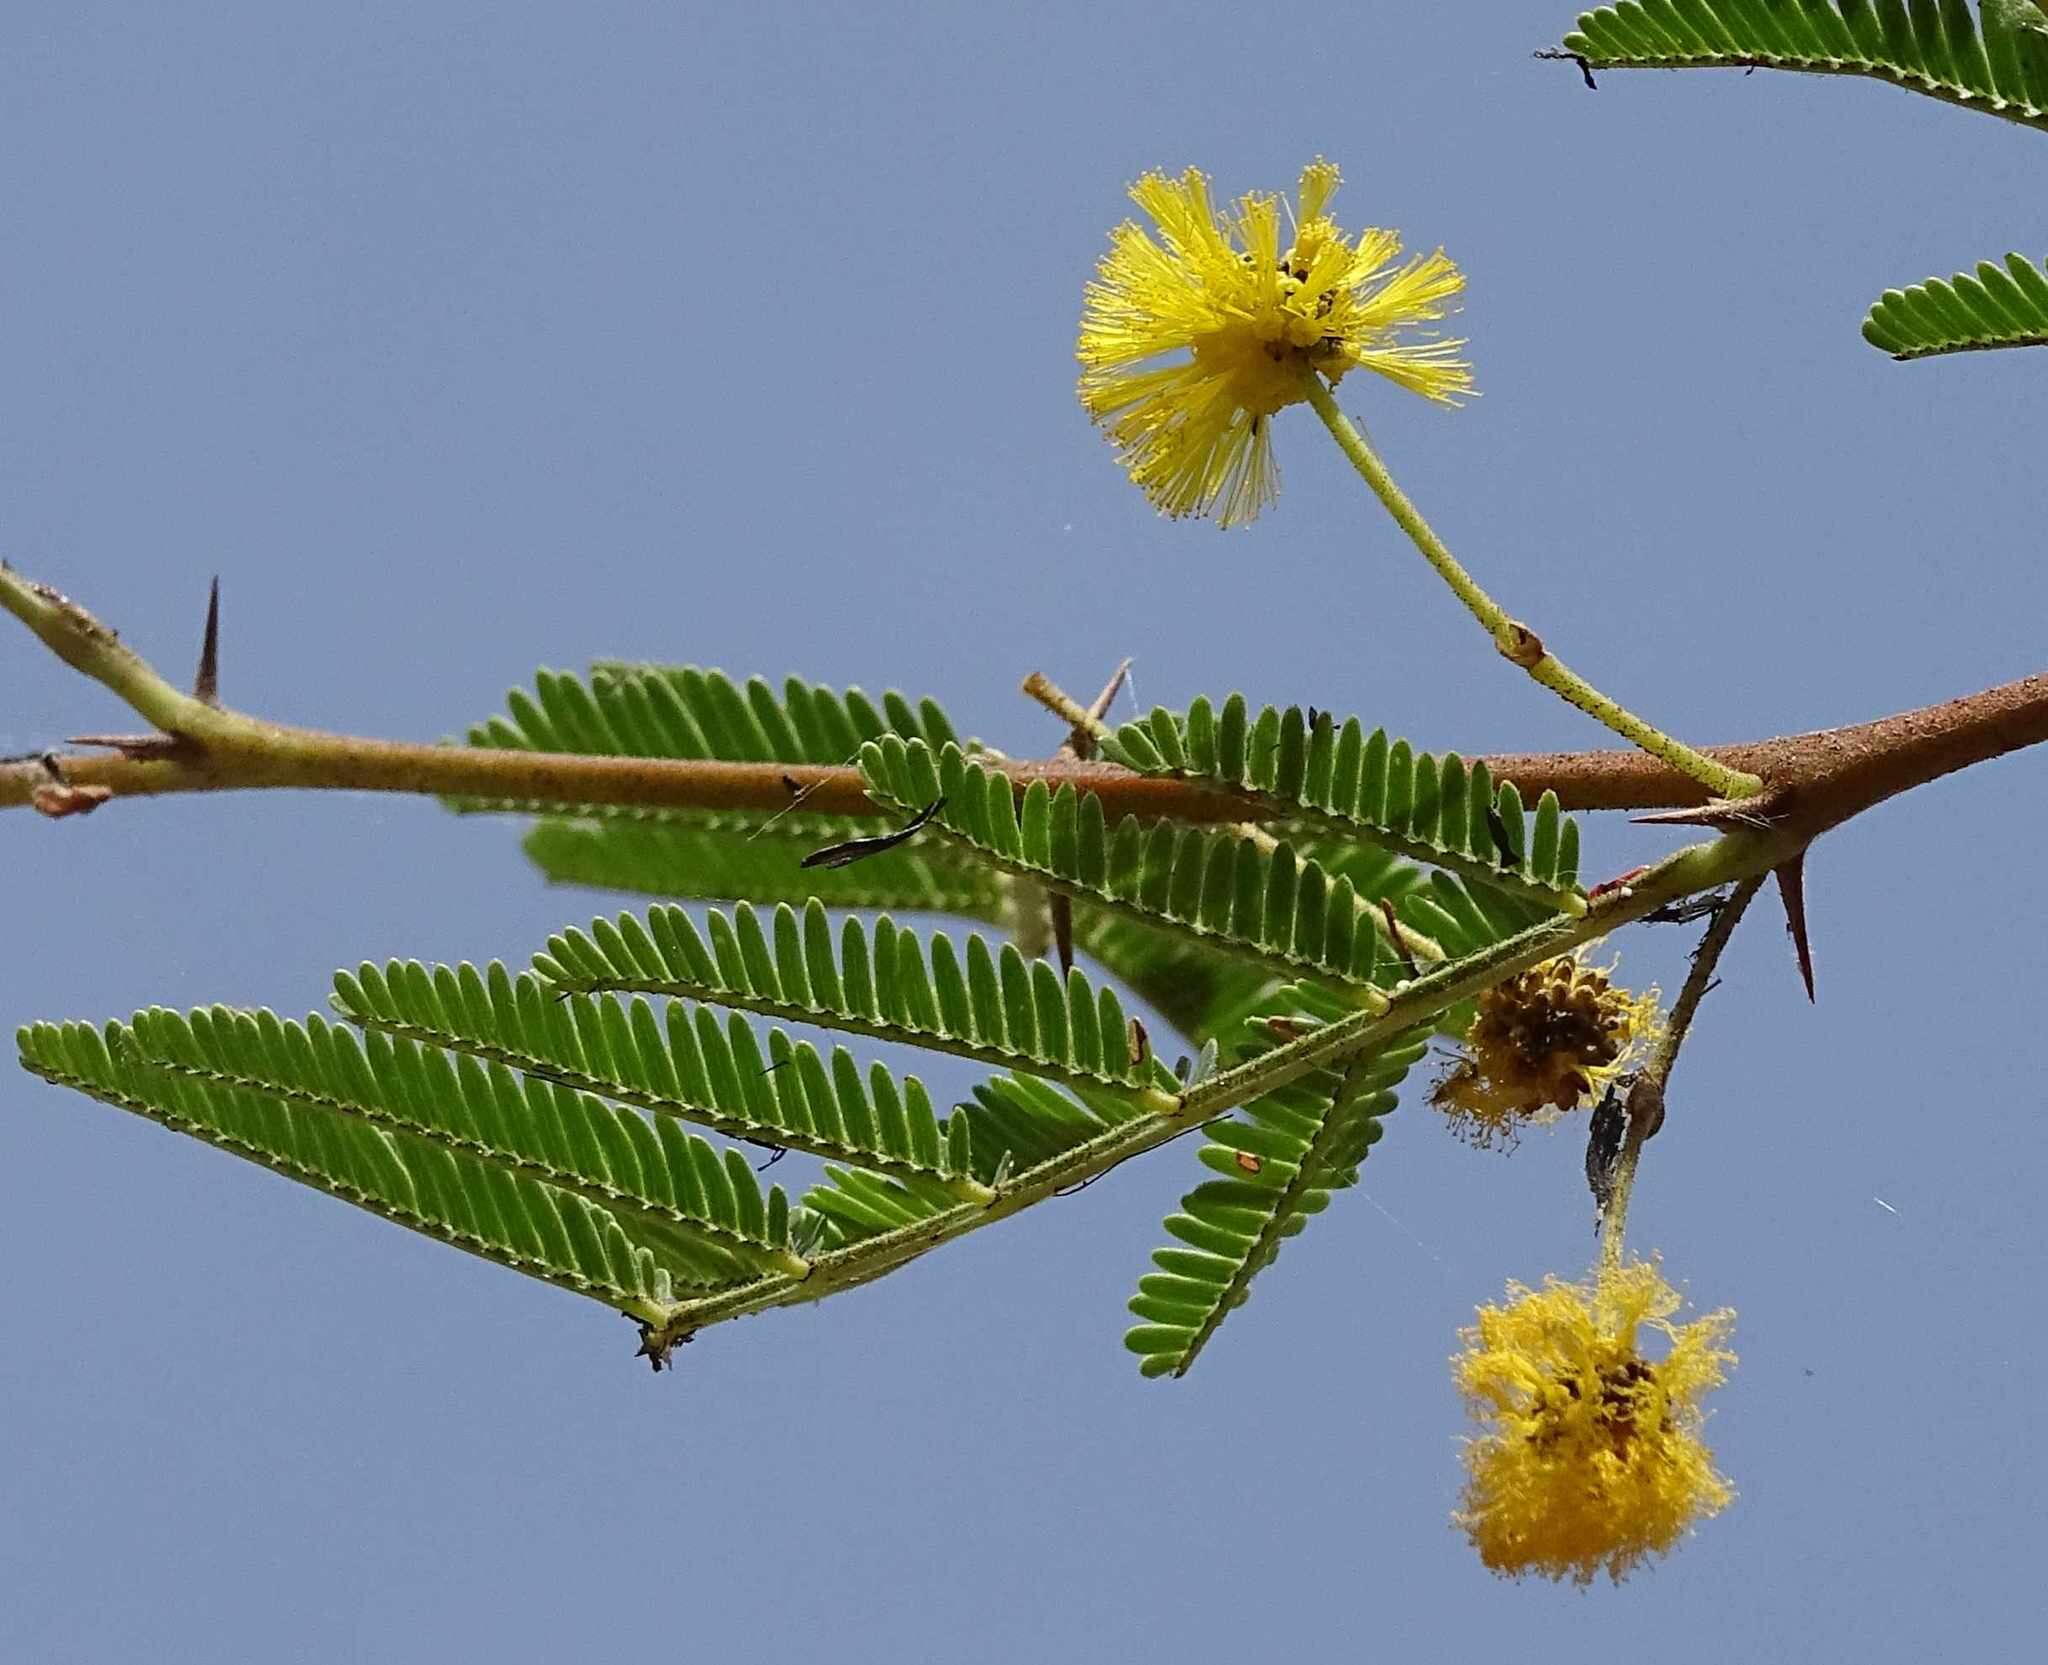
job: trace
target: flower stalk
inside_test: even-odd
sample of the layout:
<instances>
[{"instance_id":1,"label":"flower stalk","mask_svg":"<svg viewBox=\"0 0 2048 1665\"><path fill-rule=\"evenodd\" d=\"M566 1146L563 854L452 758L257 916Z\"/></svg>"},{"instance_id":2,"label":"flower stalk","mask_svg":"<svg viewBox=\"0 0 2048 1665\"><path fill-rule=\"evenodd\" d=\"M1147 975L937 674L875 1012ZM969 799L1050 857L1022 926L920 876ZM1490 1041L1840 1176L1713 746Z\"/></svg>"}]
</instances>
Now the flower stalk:
<instances>
[{"instance_id":1,"label":"flower stalk","mask_svg":"<svg viewBox=\"0 0 2048 1665\"><path fill-rule=\"evenodd\" d=\"M1761 873L1741 881L1717 910L1693 957L1690 970L1648 1061L1628 1091L1626 1103L1627 1126L1611 1180L1611 1190L1601 1216L1602 1268L1611 1272L1621 1265L1629 1205L1644 1143L1663 1125L1668 1080L1701 1001L1713 984L1718 963L1740 921L1765 879Z\"/></svg>"},{"instance_id":2,"label":"flower stalk","mask_svg":"<svg viewBox=\"0 0 2048 1665\"><path fill-rule=\"evenodd\" d=\"M1393 478L1367 439L1337 404L1333 391L1314 373L1304 375L1304 394L1349 462L1432 567L1492 639L1497 651L1538 682L1634 745L1704 785L1719 798L1738 799L1756 794L1764 786L1760 777L1722 763L1659 730L1595 688L1548 651L1534 631L1506 613L1460 563Z\"/></svg>"}]
</instances>

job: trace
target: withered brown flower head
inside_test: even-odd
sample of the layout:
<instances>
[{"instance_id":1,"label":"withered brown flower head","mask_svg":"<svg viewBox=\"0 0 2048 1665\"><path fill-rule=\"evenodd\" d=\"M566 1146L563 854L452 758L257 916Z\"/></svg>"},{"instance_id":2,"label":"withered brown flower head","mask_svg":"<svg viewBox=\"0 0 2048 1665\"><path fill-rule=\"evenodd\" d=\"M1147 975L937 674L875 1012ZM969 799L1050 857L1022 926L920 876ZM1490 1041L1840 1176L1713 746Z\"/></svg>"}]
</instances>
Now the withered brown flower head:
<instances>
[{"instance_id":1,"label":"withered brown flower head","mask_svg":"<svg viewBox=\"0 0 2048 1665\"><path fill-rule=\"evenodd\" d=\"M1657 991L1638 995L1612 982L1610 973L1574 955L1550 960L1509 978L1478 997L1478 1013L1465 1039L1464 1056L1433 1088L1432 1103L1449 1117L1460 1135L1479 1147L1512 1146L1522 1126L1586 1104L1624 1069L1636 1050L1657 1028Z\"/></svg>"}]
</instances>

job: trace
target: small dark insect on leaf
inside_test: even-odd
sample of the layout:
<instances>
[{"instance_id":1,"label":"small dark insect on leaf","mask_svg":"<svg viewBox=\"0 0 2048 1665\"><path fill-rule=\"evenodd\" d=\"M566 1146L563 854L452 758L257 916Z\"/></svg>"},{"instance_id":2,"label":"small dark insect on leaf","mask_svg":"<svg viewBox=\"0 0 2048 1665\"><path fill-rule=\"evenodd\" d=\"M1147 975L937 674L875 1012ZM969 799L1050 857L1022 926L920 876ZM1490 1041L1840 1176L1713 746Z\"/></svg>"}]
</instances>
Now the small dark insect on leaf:
<instances>
[{"instance_id":1,"label":"small dark insect on leaf","mask_svg":"<svg viewBox=\"0 0 2048 1665\"><path fill-rule=\"evenodd\" d=\"M1596 1214L1603 1218L1613 1197L1615 1175L1623 1145L1628 1117L1618 1085L1611 1082L1591 1118L1585 1161L1586 1178L1596 1204Z\"/></svg>"},{"instance_id":2,"label":"small dark insect on leaf","mask_svg":"<svg viewBox=\"0 0 2048 1665\"><path fill-rule=\"evenodd\" d=\"M944 808L946 800L943 796L932 801L902 827L890 833L853 839L821 848L803 857L799 864L802 868L841 868L896 847L908 841Z\"/></svg>"},{"instance_id":3,"label":"small dark insect on leaf","mask_svg":"<svg viewBox=\"0 0 2048 1665\"><path fill-rule=\"evenodd\" d=\"M1643 916L1647 922L1686 923L1717 915L1729 899L1732 890L1724 889L1664 904Z\"/></svg>"},{"instance_id":4,"label":"small dark insect on leaf","mask_svg":"<svg viewBox=\"0 0 2048 1665\"><path fill-rule=\"evenodd\" d=\"M1190 1079L1193 1068L1193 1060L1185 1054L1177 1058L1173 1067L1173 1072L1177 1080L1184 1086Z\"/></svg>"},{"instance_id":5,"label":"small dark insect on leaf","mask_svg":"<svg viewBox=\"0 0 2048 1665\"><path fill-rule=\"evenodd\" d=\"M1127 1037L1127 1051L1131 1066L1136 1067L1143 1065L1150 1056L1149 1037L1140 1019L1133 1017L1128 1020Z\"/></svg>"},{"instance_id":6,"label":"small dark insect on leaf","mask_svg":"<svg viewBox=\"0 0 2048 1665\"><path fill-rule=\"evenodd\" d=\"M1540 60L1571 62L1577 66L1588 90L1598 90L1589 61L1583 55L1566 51L1561 48L1547 48L1536 51L1533 56Z\"/></svg>"},{"instance_id":7,"label":"small dark insect on leaf","mask_svg":"<svg viewBox=\"0 0 2048 1665\"><path fill-rule=\"evenodd\" d=\"M1489 834L1494 844L1501 868L1513 868L1519 866L1520 859L1511 842L1507 825L1496 807L1490 803L1485 806L1485 816Z\"/></svg>"}]
</instances>

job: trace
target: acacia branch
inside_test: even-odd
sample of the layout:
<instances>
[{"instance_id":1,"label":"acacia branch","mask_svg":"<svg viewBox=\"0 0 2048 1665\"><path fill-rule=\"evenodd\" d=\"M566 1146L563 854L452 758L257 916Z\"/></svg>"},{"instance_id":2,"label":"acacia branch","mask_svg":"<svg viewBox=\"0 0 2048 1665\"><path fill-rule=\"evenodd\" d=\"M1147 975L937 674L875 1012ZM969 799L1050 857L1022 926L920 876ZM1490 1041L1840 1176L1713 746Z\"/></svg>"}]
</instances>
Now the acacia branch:
<instances>
[{"instance_id":1,"label":"acacia branch","mask_svg":"<svg viewBox=\"0 0 2048 1665\"><path fill-rule=\"evenodd\" d=\"M879 813L853 767L605 757L378 740L261 721L176 689L89 613L56 592L0 566L0 606L17 616L64 662L107 687L154 727L153 735L113 739L114 754L53 752L0 765L0 808L39 803L54 786L113 798L263 788L341 789L487 798L524 804L868 815ZM2048 676L2034 676L1952 701L1858 725L1704 750L1717 760L1763 778L1770 811L1812 835L1893 794L1960 768L2048 739ZM1634 751L1495 754L1483 759L1495 780L1513 780L1527 801L1553 790L1566 810L1691 807L1708 801L1704 787L1663 763ZM1272 818L1238 794L1168 777L1139 776L1101 761L1057 758L1001 765L1020 784L1072 785L1102 798L1105 812L1213 824Z\"/></svg>"}]
</instances>

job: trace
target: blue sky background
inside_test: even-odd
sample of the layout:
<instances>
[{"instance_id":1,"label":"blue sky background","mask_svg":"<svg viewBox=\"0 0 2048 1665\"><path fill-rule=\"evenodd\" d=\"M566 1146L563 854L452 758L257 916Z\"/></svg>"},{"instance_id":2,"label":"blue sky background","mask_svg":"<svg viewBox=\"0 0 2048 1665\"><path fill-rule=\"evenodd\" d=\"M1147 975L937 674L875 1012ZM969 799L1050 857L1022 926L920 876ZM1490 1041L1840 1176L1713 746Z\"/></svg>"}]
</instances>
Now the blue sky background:
<instances>
[{"instance_id":1,"label":"blue sky background","mask_svg":"<svg viewBox=\"0 0 2048 1665\"><path fill-rule=\"evenodd\" d=\"M1598 743L1583 718L1517 683L1299 414L1279 425L1283 499L1245 532L1155 520L1072 399L1078 295L1138 171L1200 164L1224 191L1283 187L1319 152L1344 165L1343 223L1385 223L1463 263L1481 401L1454 415L1358 379L1344 390L1407 488L1502 600L1617 696L1700 742L1855 721L2042 669L2042 357L1889 363L1855 328L1880 289L2039 244L2048 138L1871 84L1730 75L1604 77L1530 60L1571 15L1522 1L1284 13L1233 6L98 6L74 1L0 16L0 554L88 602L167 668L190 664L209 574L225 587L225 697L280 720L419 738L457 731L541 666L630 654L941 695L961 725L1019 752L1058 738L1014 687L1034 667L1088 690L1127 653L1145 704L1227 692L1323 705L1466 751ZM1198 1171L1180 1147L828 1306L714 1330L656 1379L620 1320L22 1075L0 1076L0 1657L35 1661L716 1657L1235 1658L2014 1658L2038 1641L2042 1246L2040 756L2022 754L1913 795L1823 842L1809 868L1820 1004L1806 1006L1773 911L1744 928L1677 1078L1631 1234L1706 1306L1736 1305L1741 1363L1711 1429L1740 1501L1657 1569L1592 1593L1495 1581L1450 1528L1462 1424L1444 1364L1475 1302L1593 1255L1576 1131L1491 1157L1448 1140L1412 1092L1364 1176L1287 1254L1186 1383L1143 1384L1117 1338L1158 1223ZM374 955L513 960L614 900L539 885L508 822L457 821L417 801L273 794L116 805L87 821L0 821L0 1020L123 1014L146 1002L322 1005L332 967ZM121 710L17 635L0 634L0 753L123 722ZM1651 927L1620 942L1628 973L1675 989L1692 933ZM1590 877L1673 847L1666 830L1589 825Z\"/></svg>"}]
</instances>

